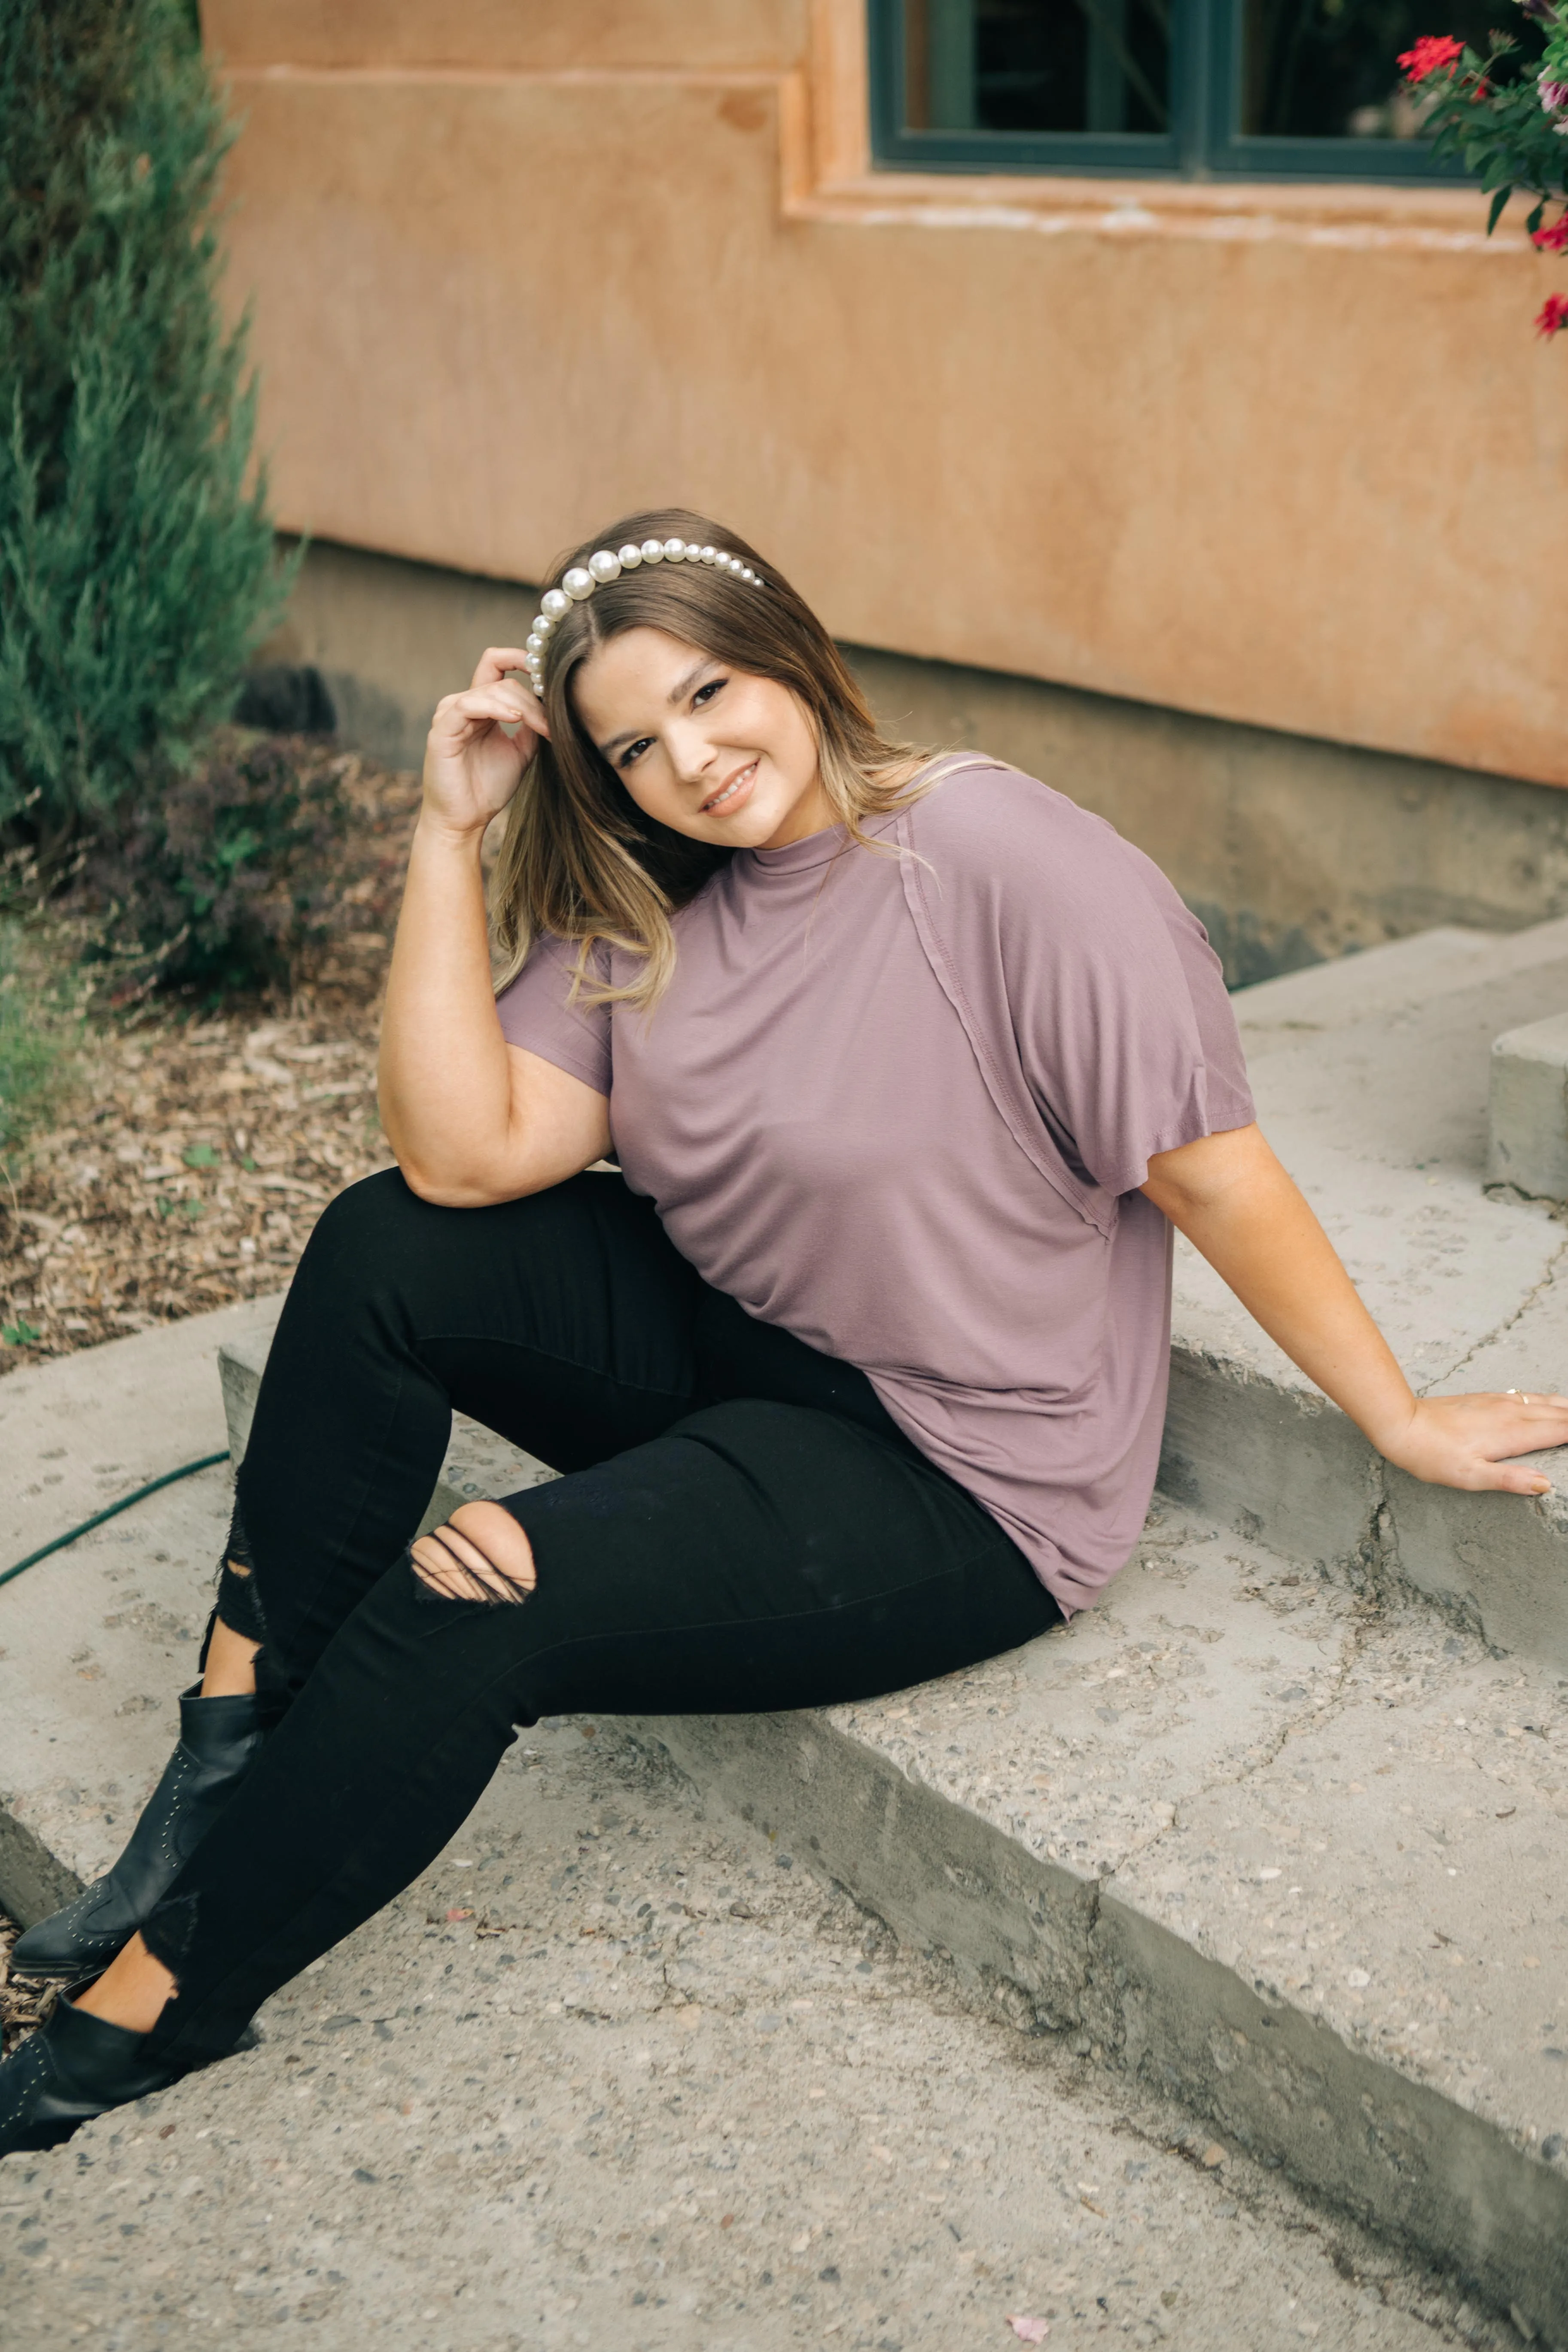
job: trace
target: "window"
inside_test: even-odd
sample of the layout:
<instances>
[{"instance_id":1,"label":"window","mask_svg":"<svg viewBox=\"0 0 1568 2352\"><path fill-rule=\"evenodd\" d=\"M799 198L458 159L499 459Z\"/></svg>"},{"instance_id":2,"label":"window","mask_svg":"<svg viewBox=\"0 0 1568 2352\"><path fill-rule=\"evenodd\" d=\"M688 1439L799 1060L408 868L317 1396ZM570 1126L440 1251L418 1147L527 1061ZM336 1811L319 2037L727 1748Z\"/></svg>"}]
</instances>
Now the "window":
<instances>
[{"instance_id":1,"label":"window","mask_svg":"<svg viewBox=\"0 0 1568 2352\"><path fill-rule=\"evenodd\" d=\"M1421 133L1421 107L1402 86L1396 58L1420 33L1454 33L1485 53L1489 26L1505 18L1532 53L1535 29L1514 9L1484 0L870 0L874 151L880 165L918 169L1043 170L1438 180L1455 176L1457 167L1435 162Z\"/></svg>"}]
</instances>

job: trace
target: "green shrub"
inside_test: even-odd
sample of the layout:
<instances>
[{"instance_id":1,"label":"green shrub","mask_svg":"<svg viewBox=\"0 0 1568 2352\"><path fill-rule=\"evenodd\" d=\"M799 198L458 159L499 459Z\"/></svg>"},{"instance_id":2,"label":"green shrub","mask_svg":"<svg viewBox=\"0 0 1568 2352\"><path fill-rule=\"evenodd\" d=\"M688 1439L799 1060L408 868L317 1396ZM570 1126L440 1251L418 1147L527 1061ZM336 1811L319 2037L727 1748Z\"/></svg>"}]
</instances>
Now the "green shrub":
<instances>
[{"instance_id":1,"label":"green shrub","mask_svg":"<svg viewBox=\"0 0 1568 2352\"><path fill-rule=\"evenodd\" d=\"M22 824L53 857L67 837L151 792L230 707L246 659L275 619L289 582L274 556L262 475L250 472L255 386L246 377L244 327L226 330L214 298L218 259L210 211L229 131L180 0L5 0L0 9L0 825Z\"/></svg>"},{"instance_id":2,"label":"green shrub","mask_svg":"<svg viewBox=\"0 0 1568 2352\"><path fill-rule=\"evenodd\" d=\"M278 992L292 986L310 949L327 940L342 914L342 852L353 815L340 782L341 759L324 756L320 743L277 738L249 742L226 734L205 761L170 782L158 801L135 804L120 828L91 845L79 863L79 890L102 927L103 950L121 964L110 994L142 993L154 983L194 987L215 998L230 992Z\"/></svg>"}]
</instances>

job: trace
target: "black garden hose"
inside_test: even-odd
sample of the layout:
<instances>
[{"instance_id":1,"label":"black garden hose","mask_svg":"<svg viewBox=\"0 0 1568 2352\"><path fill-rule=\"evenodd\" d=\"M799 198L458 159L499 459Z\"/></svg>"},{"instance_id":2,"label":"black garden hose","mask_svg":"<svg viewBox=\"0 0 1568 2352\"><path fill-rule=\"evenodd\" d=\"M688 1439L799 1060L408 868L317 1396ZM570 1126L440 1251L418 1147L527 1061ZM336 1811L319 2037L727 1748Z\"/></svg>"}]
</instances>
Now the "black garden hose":
<instances>
[{"instance_id":1,"label":"black garden hose","mask_svg":"<svg viewBox=\"0 0 1568 2352\"><path fill-rule=\"evenodd\" d=\"M115 1516L165 1487L196 1473L230 1459L226 1449L192 1461L145 1484L47 1543L11 1567L0 1572L0 1587L8 1582Z\"/></svg>"}]
</instances>

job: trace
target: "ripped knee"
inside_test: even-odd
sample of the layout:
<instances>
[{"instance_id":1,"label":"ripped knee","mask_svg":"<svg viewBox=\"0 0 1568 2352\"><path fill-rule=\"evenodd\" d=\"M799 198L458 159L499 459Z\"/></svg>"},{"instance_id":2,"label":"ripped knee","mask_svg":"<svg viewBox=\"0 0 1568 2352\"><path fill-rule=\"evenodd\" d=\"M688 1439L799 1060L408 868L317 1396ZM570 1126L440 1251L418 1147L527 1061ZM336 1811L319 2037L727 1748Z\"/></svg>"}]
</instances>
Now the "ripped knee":
<instances>
[{"instance_id":1,"label":"ripped knee","mask_svg":"<svg viewBox=\"0 0 1568 2352\"><path fill-rule=\"evenodd\" d=\"M527 1598L536 1587L537 1570L529 1538L516 1519L497 1502L482 1500L463 1504L444 1525L416 1539L410 1551L416 1576L432 1591L446 1598L515 1603Z\"/></svg>"}]
</instances>

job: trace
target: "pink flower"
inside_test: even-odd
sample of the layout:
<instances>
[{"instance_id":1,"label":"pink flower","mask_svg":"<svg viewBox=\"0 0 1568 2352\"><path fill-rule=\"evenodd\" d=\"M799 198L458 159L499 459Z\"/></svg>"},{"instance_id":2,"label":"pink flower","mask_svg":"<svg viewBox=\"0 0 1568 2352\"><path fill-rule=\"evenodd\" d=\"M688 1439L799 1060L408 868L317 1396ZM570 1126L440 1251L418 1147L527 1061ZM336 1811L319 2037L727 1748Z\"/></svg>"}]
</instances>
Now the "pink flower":
<instances>
[{"instance_id":1,"label":"pink flower","mask_svg":"<svg viewBox=\"0 0 1568 2352\"><path fill-rule=\"evenodd\" d=\"M1568 114L1568 82L1549 79L1544 75L1538 79L1538 91L1543 110L1551 114Z\"/></svg>"},{"instance_id":2,"label":"pink flower","mask_svg":"<svg viewBox=\"0 0 1568 2352\"><path fill-rule=\"evenodd\" d=\"M1568 249L1568 210L1554 225L1540 228L1533 233L1531 241L1539 250L1561 252Z\"/></svg>"},{"instance_id":3,"label":"pink flower","mask_svg":"<svg viewBox=\"0 0 1568 2352\"><path fill-rule=\"evenodd\" d=\"M1548 297L1535 322L1538 333L1545 339L1568 329L1568 297L1552 295Z\"/></svg>"},{"instance_id":4,"label":"pink flower","mask_svg":"<svg viewBox=\"0 0 1568 2352\"><path fill-rule=\"evenodd\" d=\"M1411 85L1418 84L1445 69L1451 73L1463 53L1463 43L1452 37L1426 36L1418 38L1411 48L1398 57L1397 61Z\"/></svg>"}]
</instances>

